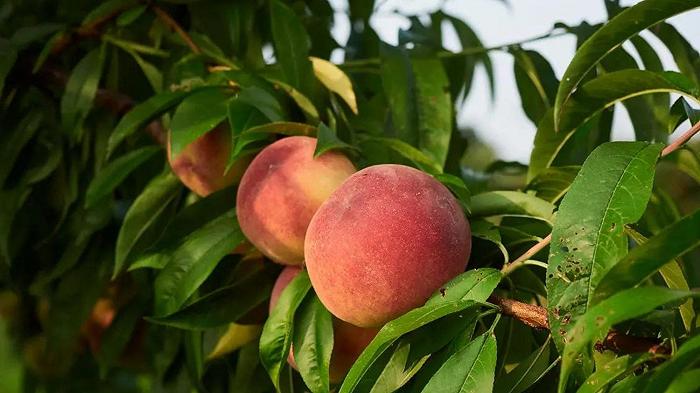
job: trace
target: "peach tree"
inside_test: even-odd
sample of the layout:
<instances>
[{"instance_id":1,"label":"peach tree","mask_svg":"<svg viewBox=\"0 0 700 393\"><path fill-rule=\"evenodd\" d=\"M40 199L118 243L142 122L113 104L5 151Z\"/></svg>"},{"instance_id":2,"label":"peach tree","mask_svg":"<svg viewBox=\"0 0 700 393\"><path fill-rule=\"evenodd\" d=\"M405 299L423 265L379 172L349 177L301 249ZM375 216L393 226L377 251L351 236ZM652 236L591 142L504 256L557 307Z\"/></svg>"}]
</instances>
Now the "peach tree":
<instances>
[{"instance_id":1,"label":"peach tree","mask_svg":"<svg viewBox=\"0 0 700 393\"><path fill-rule=\"evenodd\" d=\"M700 321L697 316L700 281L700 157L691 139L700 129L700 54L668 19L684 13L699 18L700 0L642 0L630 6L606 0L607 20L593 25L556 23L545 36L488 48L466 21L438 9L419 15L403 15L410 25L399 32L396 46L382 41L369 23L380 4L372 0L349 1L345 10L334 10L335 2L284 0L217 1L213 0L7 0L0 5L0 360L0 391L47 392L486 392L691 392L700 390ZM466 105L490 106L470 99L475 72L485 72L493 92L496 80L491 57L496 51L510 56L522 110L537 130L528 165L497 160L471 130L459 126L455 115ZM561 79L530 43L562 35L574 36L578 45ZM612 141L614 119L627 115L634 130L634 141ZM341 13L350 22L349 38L342 46L331 33ZM448 28L459 39L460 51L443 47ZM669 52L674 64L665 64L659 51Z\"/></svg>"}]
</instances>

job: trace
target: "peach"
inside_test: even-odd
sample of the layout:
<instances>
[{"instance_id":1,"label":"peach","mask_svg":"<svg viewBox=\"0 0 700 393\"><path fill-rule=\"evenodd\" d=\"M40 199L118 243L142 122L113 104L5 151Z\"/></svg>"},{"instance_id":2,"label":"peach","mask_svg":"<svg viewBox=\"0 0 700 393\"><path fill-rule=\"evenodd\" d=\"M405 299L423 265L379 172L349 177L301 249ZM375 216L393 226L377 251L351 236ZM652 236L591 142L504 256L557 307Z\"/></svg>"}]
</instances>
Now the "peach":
<instances>
[{"instance_id":1,"label":"peach","mask_svg":"<svg viewBox=\"0 0 700 393\"><path fill-rule=\"evenodd\" d=\"M185 147L177 156L171 157L170 141L167 146L168 159L174 173L179 177L183 184L196 194L203 197L234 184L239 181L247 165L250 161L250 157L243 157L234 162L227 173L226 169L231 151L231 138L229 129L226 125L222 124L198 138L193 142Z\"/></svg>"},{"instance_id":2,"label":"peach","mask_svg":"<svg viewBox=\"0 0 700 393\"><path fill-rule=\"evenodd\" d=\"M318 208L343 181L356 171L350 160L340 153L334 152L327 152L316 158L312 157L316 147L316 138L302 136L282 138L263 149L253 160L244 174L238 189L236 205L237 215L241 229L251 243L263 254L278 263L290 265L301 265L304 259L304 239L309 222Z\"/></svg>"},{"instance_id":3,"label":"peach","mask_svg":"<svg viewBox=\"0 0 700 393\"><path fill-rule=\"evenodd\" d=\"M308 229L305 246L306 264L312 284L322 303L337 317L354 325L364 327L378 326L422 304L441 286L465 270L469 257L471 245L469 225L458 202L448 189L432 177L418 170L403 165L376 165L357 172L344 182L319 209L313 218Z\"/></svg>"},{"instance_id":4,"label":"peach","mask_svg":"<svg viewBox=\"0 0 700 393\"><path fill-rule=\"evenodd\" d=\"M329 367L330 381L335 383L341 381L361 353L377 334L379 330L372 328L360 328L333 317L334 344ZM270 311L274 308L283 290L289 283L302 269L295 266L288 266L281 273L274 285L270 300ZM290 350L288 361L291 366L296 369L296 365L293 354L293 350Z\"/></svg>"}]
</instances>

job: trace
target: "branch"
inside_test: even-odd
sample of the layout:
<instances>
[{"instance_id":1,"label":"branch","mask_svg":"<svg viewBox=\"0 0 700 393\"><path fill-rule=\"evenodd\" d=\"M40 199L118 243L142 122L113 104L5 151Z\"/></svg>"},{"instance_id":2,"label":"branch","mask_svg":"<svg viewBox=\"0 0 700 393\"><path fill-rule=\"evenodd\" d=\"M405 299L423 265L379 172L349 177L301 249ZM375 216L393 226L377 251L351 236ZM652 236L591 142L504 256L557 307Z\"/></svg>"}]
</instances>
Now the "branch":
<instances>
[{"instance_id":1,"label":"branch","mask_svg":"<svg viewBox=\"0 0 700 393\"><path fill-rule=\"evenodd\" d=\"M86 24L82 25L73 31L65 33L57 39L52 48L51 53L54 57L65 51L70 46L83 39L90 38L96 38L100 36L105 25L121 14L121 13L130 6L125 4L109 13L95 19Z\"/></svg>"},{"instance_id":2,"label":"branch","mask_svg":"<svg viewBox=\"0 0 700 393\"><path fill-rule=\"evenodd\" d=\"M603 341L595 344L595 348L600 351L607 350L625 354L631 353L648 352L655 354L665 353L669 353L669 349L658 340L650 338L630 336L614 330L611 330ZM549 330L547 310L543 307L526 303L493 295L489 297L488 301L496 305L501 309L501 313L511 317L533 328L545 330Z\"/></svg>"},{"instance_id":3,"label":"branch","mask_svg":"<svg viewBox=\"0 0 700 393\"><path fill-rule=\"evenodd\" d=\"M545 247L550 244L551 240L551 233L537 243L523 254L515 260L511 262L504 265L501 270L504 276L509 274L516 269L521 266L523 266L524 262L528 260L540 251Z\"/></svg>"},{"instance_id":4,"label":"branch","mask_svg":"<svg viewBox=\"0 0 700 393\"><path fill-rule=\"evenodd\" d=\"M700 121L699 121L687 131L683 133L680 137L663 149L662 154L661 152L661 157L664 157L672 153L677 150L681 147L700 131Z\"/></svg>"},{"instance_id":5,"label":"branch","mask_svg":"<svg viewBox=\"0 0 700 393\"><path fill-rule=\"evenodd\" d=\"M198 54L202 53L202 52L198 45L194 42L190 36L168 13L157 5L153 4L151 7L161 21L169 27L179 35L183 41L190 49L193 53Z\"/></svg>"}]
</instances>

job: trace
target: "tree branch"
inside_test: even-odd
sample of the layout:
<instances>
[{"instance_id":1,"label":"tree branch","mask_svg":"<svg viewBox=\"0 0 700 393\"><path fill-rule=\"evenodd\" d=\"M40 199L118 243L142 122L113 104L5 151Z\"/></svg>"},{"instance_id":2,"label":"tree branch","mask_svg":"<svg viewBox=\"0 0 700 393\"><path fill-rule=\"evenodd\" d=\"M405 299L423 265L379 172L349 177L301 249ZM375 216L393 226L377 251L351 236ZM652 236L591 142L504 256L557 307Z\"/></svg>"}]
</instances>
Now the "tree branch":
<instances>
[{"instance_id":1,"label":"tree branch","mask_svg":"<svg viewBox=\"0 0 700 393\"><path fill-rule=\"evenodd\" d=\"M673 142L664 148L661 154L662 158L672 153L677 150L681 147L695 135L700 131L700 122L698 122Z\"/></svg>"},{"instance_id":2,"label":"tree branch","mask_svg":"<svg viewBox=\"0 0 700 393\"><path fill-rule=\"evenodd\" d=\"M607 350L625 354L630 353L648 352L656 354L665 353L669 353L669 349L658 340L652 338L638 337L627 335L617 331L611 330L603 341L595 344L595 348L600 351ZM525 303L515 300L503 298L495 295L489 297L488 301L496 305L500 308L502 314L509 316L523 323L528 326L538 329L549 330L547 311L544 307Z\"/></svg>"},{"instance_id":3,"label":"tree branch","mask_svg":"<svg viewBox=\"0 0 700 393\"><path fill-rule=\"evenodd\" d=\"M529 259L540 251L545 247L550 244L551 240L551 233L537 243L523 254L515 260L511 262L506 264L502 267L501 271L503 275L507 275L519 267L523 265L525 261L529 260Z\"/></svg>"},{"instance_id":4,"label":"tree branch","mask_svg":"<svg viewBox=\"0 0 700 393\"><path fill-rule=\"evenodd\" d=\"M190 36L168 13L157 5L153 4L151 6L157 17L165 24L179 35L183 41L190 49L193 53L198 54L202 53L202 52L198 45L194 42Z\"/></svg>"},{"instance_id":5,"label":"tree branch","mask_svg":"<svg viewBox=\"0 0 700 393\"><path fill-rule=\"evenodd\" d=\"M122 12L130 6L125 4L109 13L95 19L86 24L80 26L74 30L66 33L59 37L53 45L50 53L54 56L58 55L64 51L70 46L83 39L90 38L96 38L101 35L103 27L122 13Z\"/></svg>"}]
</instances>

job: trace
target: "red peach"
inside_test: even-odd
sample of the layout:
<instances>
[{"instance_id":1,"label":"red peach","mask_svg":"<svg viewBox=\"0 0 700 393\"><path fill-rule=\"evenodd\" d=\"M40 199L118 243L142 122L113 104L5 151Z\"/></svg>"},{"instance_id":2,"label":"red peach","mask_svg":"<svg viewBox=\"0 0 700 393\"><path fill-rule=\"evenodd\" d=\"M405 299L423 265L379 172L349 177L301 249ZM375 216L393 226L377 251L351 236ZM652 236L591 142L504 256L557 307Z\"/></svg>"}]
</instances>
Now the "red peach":
<instances>
[{"instance_id":1,"label":"red peach","mask_svg":"<svg viewBox=\"0 0 700 393\"><path fill-rule=\"evenodd\" d=\"M334 344L329 367L330 381L335 383L341 381L362 352L377 334L379 329L369 328L360 328L333 317ZM273 288L270 300L270 311L274 308L283 290L289 283L302 269L295 266L289 266L284 269L278 278ZM291 348L288 358L288 362L293 368L297 368Z\"/></svg>"},{"instance_id":2,"label":"red peach","mask_svg":"<svg viewBox=\"0 0 700 393\"><path fill-rule=\"evenodd\" d=\"M231 138L229 128L222 124L198 138L193 142L185 147L177 156L171 157L170 141L167 147L168 159L174 173L179 177L183 184L198 195L203 197L234 184L239 181L247 165L250 161L250 157L243 157L234 162L227 173L226 169L231 151Z\"/></svg>"},{"instance_id":3,"label":"red peach","mask_svg":"<svg viewBox=\"0 0 700 393\"><path fill-rule=\"evenodd\" d=\"M316 158L312 157L316 147L316 138L300 136L282 138L263 149L253 160L244 174L238 189L236 205L237 216L241 229L251 243L262 253L277 263L292 265L301 265L304 259L304 239L309 222L318 208L343 181L356 171L352 163L342 154L335 152L327 152Z\"/></svg>"},{"instance_id":4,"label":"red peach","mask_svg":"<svg viewBox=\"0 0 700 393\"><path fill-rule=\"evenodd\" d=\"M441 286L465 270L468 261L471 245L469 225L458 202L446 187L432 177L418 170L403 165L377 165L359 171L346 180L319 209L310 223L305 242L306 265L314 288L323 304L337 317L356 326L368 327L381 325L414 308L420 306Z\"/></svg>"}]
</instances>

